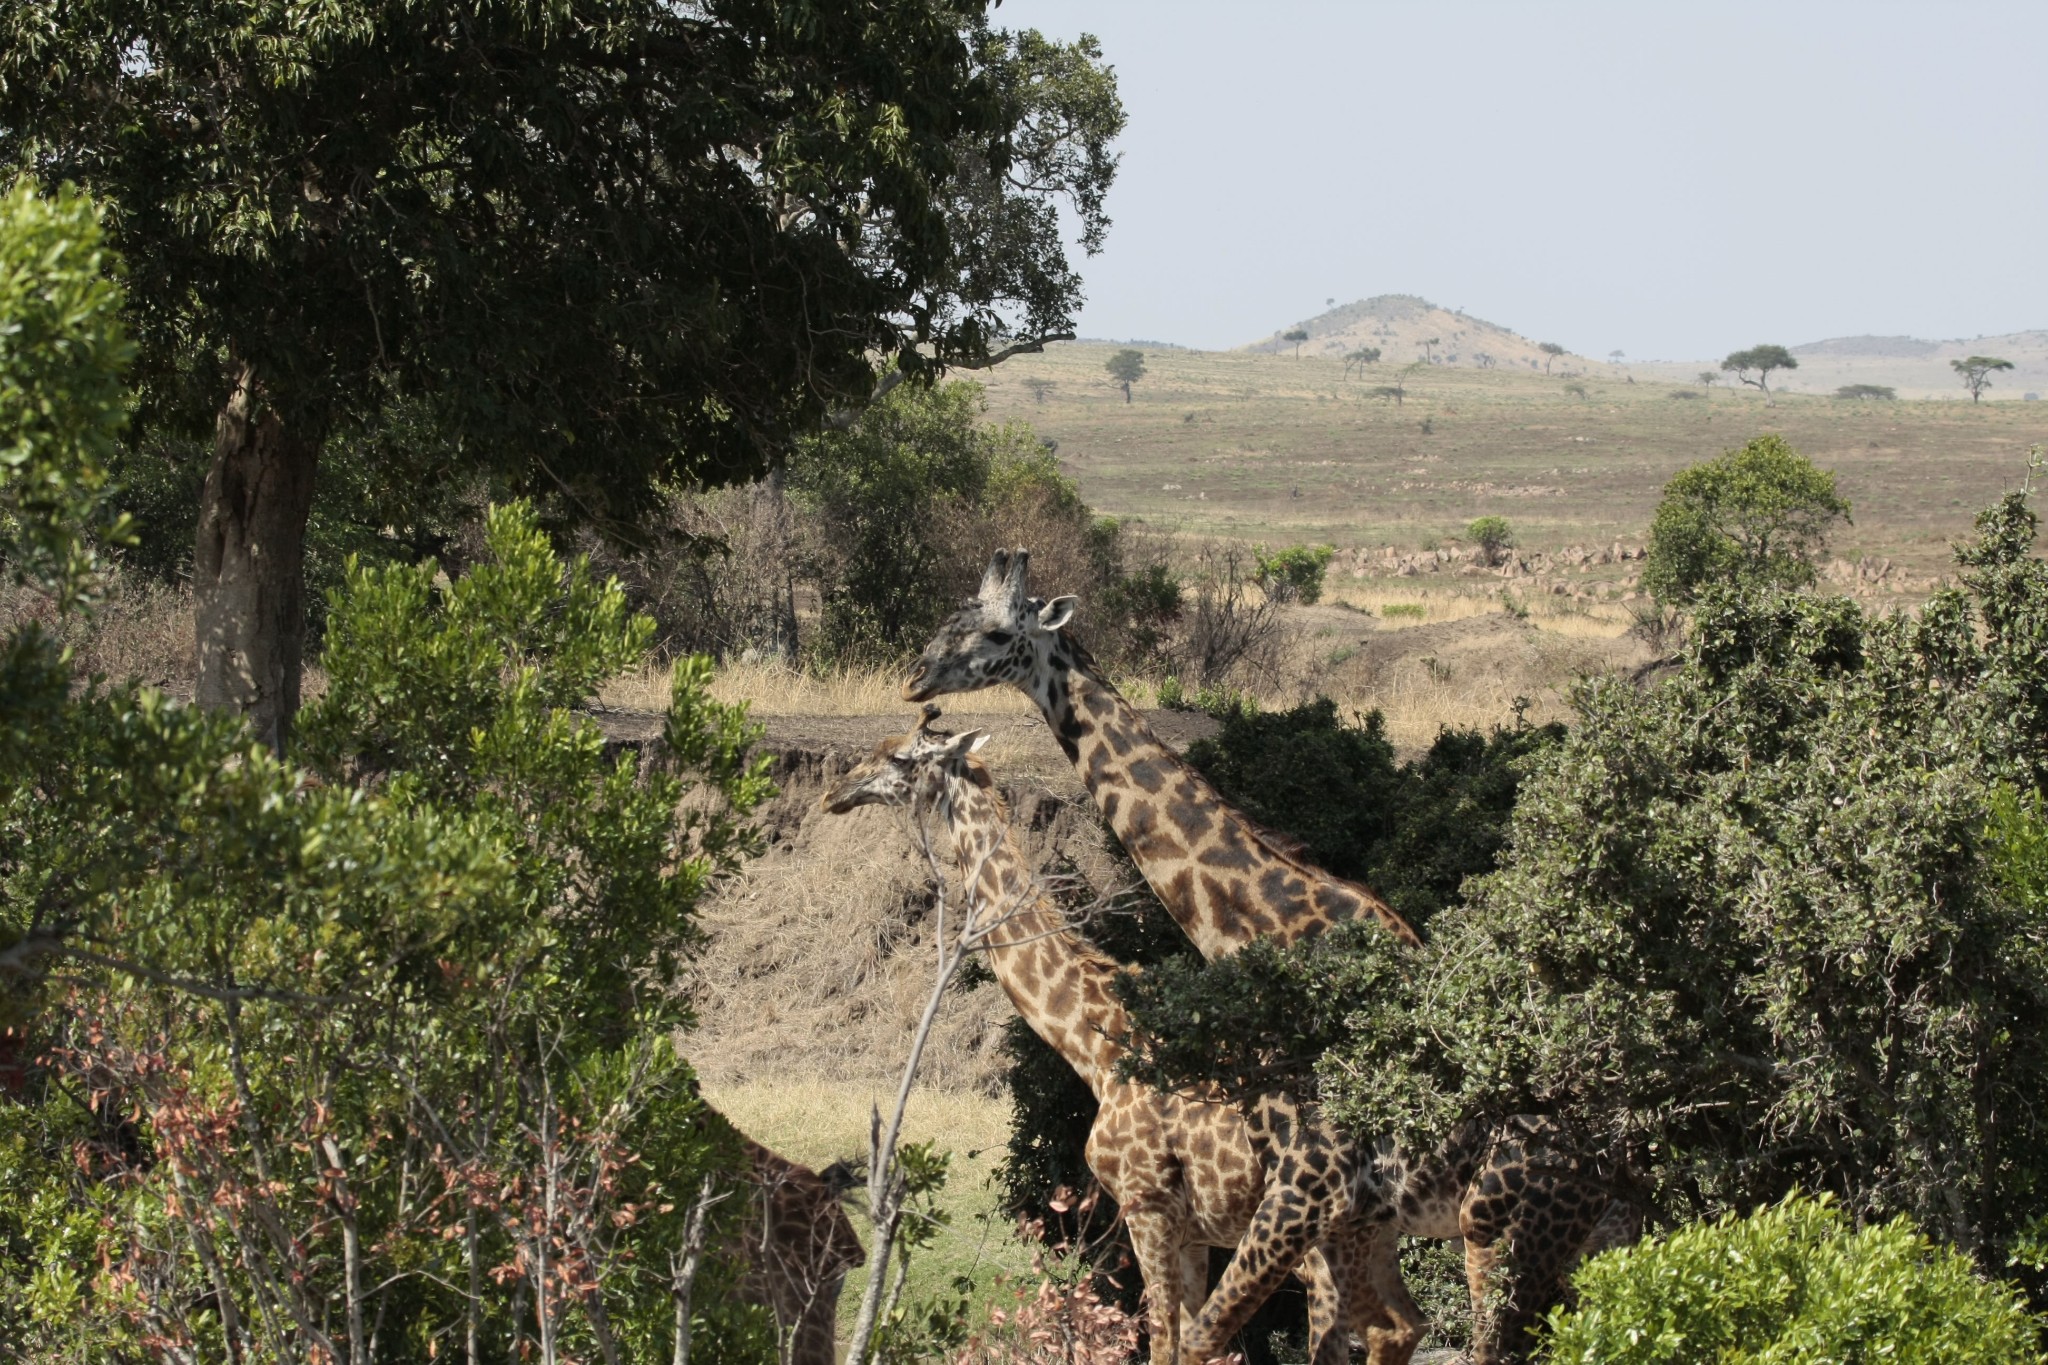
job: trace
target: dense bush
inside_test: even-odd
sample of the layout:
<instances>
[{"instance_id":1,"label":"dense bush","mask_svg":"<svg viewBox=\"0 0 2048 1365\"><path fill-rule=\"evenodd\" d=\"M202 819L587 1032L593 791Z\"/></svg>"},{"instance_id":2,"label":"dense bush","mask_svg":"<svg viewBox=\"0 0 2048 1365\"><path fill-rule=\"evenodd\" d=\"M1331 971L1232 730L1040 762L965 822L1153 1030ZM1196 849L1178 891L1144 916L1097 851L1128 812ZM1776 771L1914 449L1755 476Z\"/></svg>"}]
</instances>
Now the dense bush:
<instances>
[{"instance_id":1,"label":"dense bush","mask_svg":"<svg viewBox=\"0 0 2048 1365\"><path fill-rule=\"evenodd\" d=\"M1709 1361L1732 1365L1832 1365L1847 1361L1880 1361L1919 1365L1967 1361L1983 1365L2034 1365L2042 1359L2037 1326L2013 1290L1981 1280L1967 1257L1932 1243L1905 1218L1855 1229L1828 1203L1792 1196L1775 1206L1682 1228L1666 1237L1595 1257L1574 1275L1577 1305L1553 1312L1544 1359L1554 1365L1686 1365Z\"/></svg>"},{"instance_id":2,"label":"dense bush","mask_svg":"<svg viewBox=\"0 0 2048 1365\"><path fill-rule=\"evenodd\" d=\"M628 1340L645 1356L673 1331L669 1268L700 1179L739 1160L732 1134L703 1109L672 1035L689 1017L676 989L699 895L756 845L739 819L769 791L741 714L707 700L708 666L681 667L663 741L648 756L606 760L596 725L566 710L644 653L650 623L627 614L620 591L557 559L527 511L507 508L491 517L486 561L440 589L434 565L359 572L336 604L324 660L330 689L302 715L299 768L251 747L239 721L170 704L145 688L87 689L47 732L36 776L0 801L0 927L25 1076L0 1107L0 1137L23 1174L0 1195L1 1330L59 1360L85 1348L163 1340L201 1357L360 1358L363 1323L417 1356L470 1329L514 1352L538 1330L579 1351ZM731 1269L720 1261L700 1285L700 1347L714 1359L773 1353L758 1316L731 1303ZM693 773L706 789L678 819Z\"/></svg>"},{"instance_id":3,"label":"dense bush","mask_svg":"<svg viewBox=\"0 0 2048 1365\"><path fill-rule=\"evenodd\" d=\"M1796 1186L1835 1194L1854 1217L1906 1214L1995 1267L2048 1200L2048 1118L2036 1105L2048 1075L2048 900L2021 889L1995 813L2039 790L2048 742L2048 566L2030 556L2035 521L2016 495L1981 516L1977 541L1959 551L1965 587L1938 595L1918 617L1868 618L1848 601L1772 593L1708 597L1676 676L1645 692L1618 681L1589 681L1574 693L1578 722L1521 787L1502 870L1467 886L1468 904L1437 916L1422 956L1395 951L1380 933L1338 933L1290 954L1260 946L1200 973L1148 973L1139 1009L1156 1075L1246 1080L1280 1058L1353 1130L1431 1141L1465 1118L1549 1113L1639 1178L1641 1196L1665 1219L1697 1217L1776 1200Z\"/></svg>"}]
</instances>

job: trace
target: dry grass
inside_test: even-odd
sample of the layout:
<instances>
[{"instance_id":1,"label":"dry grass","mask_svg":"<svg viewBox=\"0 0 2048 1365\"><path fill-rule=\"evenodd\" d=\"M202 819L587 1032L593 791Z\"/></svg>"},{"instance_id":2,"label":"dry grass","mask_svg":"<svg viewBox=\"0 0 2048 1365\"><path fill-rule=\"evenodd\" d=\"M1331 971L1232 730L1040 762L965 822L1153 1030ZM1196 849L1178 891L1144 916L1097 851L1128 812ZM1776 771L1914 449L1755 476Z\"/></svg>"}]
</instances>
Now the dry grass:
<instances>
[{"instance_id":1,"label":"dry grass","mask_svg":"<svg viewBox=\"0 0 2048 1365\"><path fill-rule=\"evenodd\" d=\"M887 714L904 710L900 689L907 670L899 668L843 668L820 674L775 664L733 661L720 666L712 686L712 695L721 702L748 702L755 714L766 716L846 716ZM670 694L671 668L659 664L614 680L600 689L599 700L604 706L633 710L665 710ZM1011 689L992 689L975 697L971 709L977 712L1022 713L1033 710L1029 702Z\"/></svg>"},{"instance_id":2,"label":"dry grass","mask_svg":"<svg viewBox=\"0 0 2048 1365\"><path fill-rule=\"evenodd\" d=\"M16 587L0 590L0 636L32 621L41 625L71 649L79 676L100 675L117 682L135 679L187 696L196 682L197 652L189 591L116 571L107 579L105 596L88 611L59 616L51 599L31 589Z\"/></svg>"}]
</instances>

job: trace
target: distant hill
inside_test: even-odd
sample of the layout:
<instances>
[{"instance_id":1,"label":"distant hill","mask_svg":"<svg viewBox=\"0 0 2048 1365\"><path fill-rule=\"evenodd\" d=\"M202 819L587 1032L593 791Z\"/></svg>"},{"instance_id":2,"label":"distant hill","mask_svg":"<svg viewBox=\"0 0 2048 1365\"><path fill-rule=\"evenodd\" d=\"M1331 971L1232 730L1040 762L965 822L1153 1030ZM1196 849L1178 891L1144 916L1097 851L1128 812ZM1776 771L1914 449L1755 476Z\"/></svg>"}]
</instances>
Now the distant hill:
<instances>
[{"instance_id":1,"label":"distant hill","mask_svg":"<svg viewBox=\"0 0 2048 1365\"><path fill-rule=\"evenodd\" d=\"M1416 295L1388 294L1345 304L1238 349L1292 353L1295 344L1283 339L1284 332L1297 328L1309 334L1299 349L1303 355L1341 356L1363 347L1378 347L1384 364L1404 364L1420 361L1472 368L1505 367L1543 369L1547 359L1536 342L1494 323L1436 305ZM1552 373L1578 372L1590 368L1594 362L1567 353L1552 360Z\"/></svg>"},{"instance_id":2,"label":"distant hill","mask_svg":"<svg viewBox=\"0 0 2048 1365\"><path fill-rule=\"evenodd\" d=\"M1939 344L1907 336L1884 336L1862 335L1807 343L1789 348L1797 356L1847 356L1920 359L1933 357L1939 349Z\"/></svg>"},{"instance_id":3,"label":"distant hill","mask_svg":"<svg viewBox=\"0 0 2048 1365\"><path fill-rule=\"evenodd\" d=\"M1847 385L1870 384L1893 387L1901 398L1967 399L1951 361L1973 355L1989 355L2014 362L2014 370L1994 374L1985 401L2024 399L2027 394L2048 395L2048 330L2032 330L2000 335L1936 341L1897 335L1864 335L1832 338L1789 346L1800 367L1772 377L1775 390L1827 394ZM1692 381L1696 370L1719 368L1716 360L1695 364L1662 363L1632 367L1639 378L1658 378L1676 382Z\"/></svg>"}]
</instances>

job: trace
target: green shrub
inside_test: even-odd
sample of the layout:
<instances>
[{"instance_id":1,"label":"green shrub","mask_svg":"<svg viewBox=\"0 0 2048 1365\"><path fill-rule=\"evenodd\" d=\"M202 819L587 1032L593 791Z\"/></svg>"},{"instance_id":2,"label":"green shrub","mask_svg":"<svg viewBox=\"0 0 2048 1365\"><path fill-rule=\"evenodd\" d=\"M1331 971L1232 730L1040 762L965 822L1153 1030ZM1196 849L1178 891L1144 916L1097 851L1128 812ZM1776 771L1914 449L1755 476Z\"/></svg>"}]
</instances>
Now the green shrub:
<instances>
[{"instance_id":1,"label":"green shrub","mask_svg":"<svg viewBox=\"0 0 2048 1365\"><path fill-rule=\"evenodd\" d=\"M1342 876L1368 883L1419 929L1456 896L1465 877L1493 870L1526 762L1562 737L1560 726L1502 729L1491 732L1444 730L1421 759L1398 766L1378 711L1344 723L1333 700L1320 698L1288 711L1223 710L1219 732L1189 746L1188 759L1230 802L1263 824L1302 840L1312 861Z\"/></svg>"},{"instance_id":2,"label":"green shrub","mask_svg":"<svg viewBox=\"0 0 2048 1365\"><path fill-rule=\"evenodd\" d=\"M608 758L596 723L573 713L609 675L641 663L652 624L627 612L619 589L555 555L528 508L493 513L484 562L446 583L433 565L357 571L336 603L324 658L330 689L303 713L295 764L252 745L238 719L171 704L145 687L87 688L56 716L34 777L0 797L0 977L34 1066L19 1093L0 1098L0 1145L27 1175L0 1188L0 1339L31 1342L53 1361L65 1343L90 1339L122 1357L166 1339L207 1360L257 1354L260 1326L283 1313L341 1331L351 1301L412 1359L474 1322L493 1341L531 1333L533 1292L545 1293L564 1348L589 1356L606 1331L653 1347L674 1330L667 1271L703 1176L726 1180L741 1155L729 1129L705 1110L674 1040L690 1013L678 986L702 889L759 846L743 818L770 790L743 713L709 700L705 660L680 665L663 737L645 753ZM734 1266L719 1256L699 1284L699 1338L708 1361L773 1358L759 1313L732 1300ZM537 1254L573 1244L583 1282L539 1280ZM36 1277L58 1255L81 1274ZM89 1118L67 1114L88 1089L97 1097Z\"/></svg>"},{"instance_id":3,"label":"green shrub","mask_svg":"<svg viewBox=\"0 0 2048 1365\"><path fill-rule=\"evenodd\" d=\"M922 642L976 585L994 547L1021 545L1033 551L1035 587L1046 595L1079 594L1089 605L1088 632L1105 662L1117 667L1142 667L1156 656L1180 608L1179 584L1162 561L1128 565L1126 532L1117 520L1094 517L1048 447L1024 424L984 424L980 386L952 381L927 388L913 383L898 386L844 430L824 432L802 443L789 462L789 492L804 515L796 544L799 563L766 563L732 569L808 579L823 604L818 634L809 651L818 662L893 662Z\"/></svg>"},{"instance_id":4,"label":"green shrub","mask_svg":"<svg viewBox=\"0 0 2048 1365\"><path fill-rule=\"evenodd\" d=\"M1765 435L1723 455L1680 472L1666 487L1653 519L1642 584L1661 604L1688 606L1709 586L1734 586L1747 590L1801 588L1815 581L1815 560L1824 547L1832 522L1849 518L1850 504L1836 493L1834 474L1818 469L1779 436Z\"/></svg>"},{"instance_id":5,"label":"green shrub","mask_svg":"<svg viewBox=\"0 0 2048 1365\"><path fill-rule=\"evenodd\" d=\"M1515 545L1515 538L1510 524L1506 518L1496 515L1487 515L1470 522L1465 536L1481 548L1489 564L1498 564L1503 553Z\"/></svg>"},{"instance_id":6,"label":"green shrub","mask_svg":"<svg viewBox=\"0 0 2048 1365\"><path fill-rule=\"evenodd\" d=\"M1278 601L1298 601L1306 605L1315 604L1321 597L1327 568L1334 556L1334 548L1327 545L1295 546L1269 553L1264 545L1254 546L1255 579L1268 596Z\"/></svg>"},{"instance_id":7,"label":"green shrub","mask_svg":"<svg viewBox=\"0 0 2048 1365\"><path fill-rule=\"evenodd\" d=\"M2037 1328L2014 1289L1981 1280L1967 1257L1930 1241L1905 1218L1855 1229L1827 1202L1794 1196L1749 1215L1684 1227L1665 1237L1593 1258L1574 1275L1577 1306L1552 1312L1544 1360L1554 1365L1688 1365L1709 1361L1732 1365L1831 1365L1850 1361L1897 1362L1901 1365L2035 1365L2043 1359Z\"/></svg>"},{"instance_id":8,"label":"green shrub","mask_svg":"<svg viewBox=\"0 0 2048 1365\"><path fill-rule=\"evenodd\" d=\"M1386 603L1380 610L1381 618L1390 620L1401 619L1421 620L1427 616L1427 608L1423 603Z\"/></svg>"}]
</instances>

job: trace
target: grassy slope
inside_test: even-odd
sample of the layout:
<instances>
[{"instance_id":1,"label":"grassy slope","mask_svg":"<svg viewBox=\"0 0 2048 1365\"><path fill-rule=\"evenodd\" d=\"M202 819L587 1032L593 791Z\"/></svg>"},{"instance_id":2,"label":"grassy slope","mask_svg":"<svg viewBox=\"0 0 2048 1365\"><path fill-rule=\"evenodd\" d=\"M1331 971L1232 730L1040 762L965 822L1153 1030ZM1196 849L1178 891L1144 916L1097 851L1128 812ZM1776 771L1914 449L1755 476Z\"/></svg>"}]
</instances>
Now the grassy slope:
<instances>
[{"instance_id":1,"label":"grassy slope","mask_svg":"<svg viewBox=\"0 0 2048 1365\"><path fill-rule=\"evenodd\" d=\"M991 416L1026 420L1059 445L1059 458L1092 504L1108 513L1180 525L1190 530L1280 541L1314 539L1345 545L1416 544L1459 532L1476 515L1505 514L1532 550L1642 538L1662 485L1679 469L1771 430L1837 473L1856 515L1835 543L1844 556L1886 555L1917 574L1939 573L1974 512L2023 476L2027 445L2048 439L2048 404L1927 402L1857 403L1789 394L1768 408L1753 391L1677 400L1672 384L1438 366L1407 374L1402 405L1367 395L1403 372L1391 364L1347 379L1339 359L1152 349L1129 406L1102 369L1114 346L1058 345L1043 356L1020 356L984 376ZM1026 385L1030 378L1054 381L1041 403ZM1585 399L1565 392L1566 383L1584 385Z\"/></svg>"}]
</instances>

